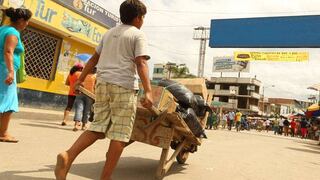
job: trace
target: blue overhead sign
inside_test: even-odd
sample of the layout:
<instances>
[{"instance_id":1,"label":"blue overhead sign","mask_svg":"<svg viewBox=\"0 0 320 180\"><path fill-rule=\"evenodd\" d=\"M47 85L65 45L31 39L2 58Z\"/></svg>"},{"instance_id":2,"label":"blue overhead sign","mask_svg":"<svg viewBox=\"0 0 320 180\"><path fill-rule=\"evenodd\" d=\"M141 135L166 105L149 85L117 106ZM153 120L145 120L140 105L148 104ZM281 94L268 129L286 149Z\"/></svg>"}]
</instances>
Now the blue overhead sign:
<instances>
[{"instance_id":1,"label":"blue overhead sign","mask_svg":"<svg viewBox=\"0 0 320 180\"><path fill-rule=\"evenodd\" d=\"M209 46L213 48L311 48L320 47L320 15L311 15L309 16L297 16L275 17L252 18L230 19L215 19L211 20L210 41Z\"/></svg>"}]
</instances>

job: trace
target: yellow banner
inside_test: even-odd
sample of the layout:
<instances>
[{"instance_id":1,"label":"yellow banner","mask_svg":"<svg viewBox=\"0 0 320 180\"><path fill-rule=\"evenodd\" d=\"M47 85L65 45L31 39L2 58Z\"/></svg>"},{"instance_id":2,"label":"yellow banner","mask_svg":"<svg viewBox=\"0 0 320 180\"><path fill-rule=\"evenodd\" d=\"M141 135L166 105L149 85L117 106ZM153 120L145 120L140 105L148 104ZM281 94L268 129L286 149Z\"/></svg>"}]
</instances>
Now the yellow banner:
<instances>
[{"instance_id":1,"label":"yellow banner","mask_svg":"<svg viewBox=\"0 0 320 180\"><path fill-rule=\"evenodd\" d=\"M291 62L295 62L308 61L309 59L309 53L307 52L234 52L234 59L237 61L278 61Z\"/></svg>"},{"instance_id":2,"label":"yellow banner","mask_svg":"<svg viewBox=\"0 0 320 180\"><path fill-rule=\"evenodd\" d=\"M9 7L21 7L30 9L33 13L33 19L48 26L48 28L56 29L72 36L90 43L93 45L97 45L101 40L103 35L107 30L107 29L76 13L56 3L51 0L35 0L17 1L20 2L9 0L4 0L4 6Z\"/></svg>"}]
</instances>

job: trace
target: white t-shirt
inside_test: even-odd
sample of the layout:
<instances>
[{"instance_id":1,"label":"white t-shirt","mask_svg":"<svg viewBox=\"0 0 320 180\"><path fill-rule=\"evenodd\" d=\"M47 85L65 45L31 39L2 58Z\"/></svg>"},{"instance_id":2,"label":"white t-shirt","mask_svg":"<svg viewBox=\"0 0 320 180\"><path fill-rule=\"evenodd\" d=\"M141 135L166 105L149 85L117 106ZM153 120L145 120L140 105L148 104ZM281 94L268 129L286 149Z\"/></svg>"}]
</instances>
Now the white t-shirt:
<instances>
[{"instance_id":1,"label":"white t-shirt","mask_svg":"<svg viewBox=\"0 0 320 180\"><path fill-rule=\"evenodd\" d=\"M106 33L104 35L99 45L96 49L96 51L100 56L99 61L97 67L97 80L117 85L129 89L139 89L138 85L138 81L135 60L135 58L141 56L145 56L147 60L150 59L147 49L147 40L145 34L140 30L134 26L123 24L111 29Z\"/></svg>"},{"instance_id":2,"label":"white t-shirt","mask_svg":"<svg viewBox=\"0 0 320 180\"><path fill-rule=\"evenodd\" d=\"M279 126L284 126L284 119L280 119L279 124Z\"/></svg>"},{"instance_id":3,"label":"white t-shirt","mask_svg":"<svg viewBox=\"0 0 320 180\"><path fill-rule=\"evenodd\" d=\"M270 120L266 120L265 124L266 122L266 126L270 126Z\"/></svg>"}]
</instances>

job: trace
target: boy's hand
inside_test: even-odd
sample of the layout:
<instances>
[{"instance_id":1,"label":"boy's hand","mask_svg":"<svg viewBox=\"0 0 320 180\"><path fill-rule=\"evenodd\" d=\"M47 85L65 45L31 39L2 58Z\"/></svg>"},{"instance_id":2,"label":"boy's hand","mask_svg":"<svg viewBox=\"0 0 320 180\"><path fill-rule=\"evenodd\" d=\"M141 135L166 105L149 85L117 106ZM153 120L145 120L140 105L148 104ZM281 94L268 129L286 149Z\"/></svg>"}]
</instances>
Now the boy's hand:
<instances>
[{"instance_id":1,"label":"boy's hand","mask_svg":"<svg viewBox=\"0 0 320 180\"><path fill-rule=\"evenodd\" d=\"M145 97L141 99L141 105L146 108L147 108L147 109L152 107L153 103L153 101L152 92L146 92L145 95Z\"/></svg>"}]
</instances>

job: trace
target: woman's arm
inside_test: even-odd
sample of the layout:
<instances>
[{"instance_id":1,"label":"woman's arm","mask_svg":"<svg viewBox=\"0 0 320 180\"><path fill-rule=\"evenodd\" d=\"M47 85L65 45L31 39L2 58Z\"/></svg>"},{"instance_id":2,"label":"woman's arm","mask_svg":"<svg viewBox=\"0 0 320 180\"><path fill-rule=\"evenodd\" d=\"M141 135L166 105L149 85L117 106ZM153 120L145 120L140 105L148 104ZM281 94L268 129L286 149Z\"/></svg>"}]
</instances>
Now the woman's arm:
<instances>
[{"instance_id":1,"label":"woman's arm","mask_svg":"<svg viewBox=\"0 0 320 180\"><path fill-rule=\"evenodd\" d=\"M10 35L6 37L4 49L4 57L6 65L8 70L8 74L6 80L5 78L5 83L8 85L12 84L12 83L14 80L14 73L13 58L13 54L16 47L18 43L18 41L17 37L13 35Z\"/></svg>"}]
</instances>

